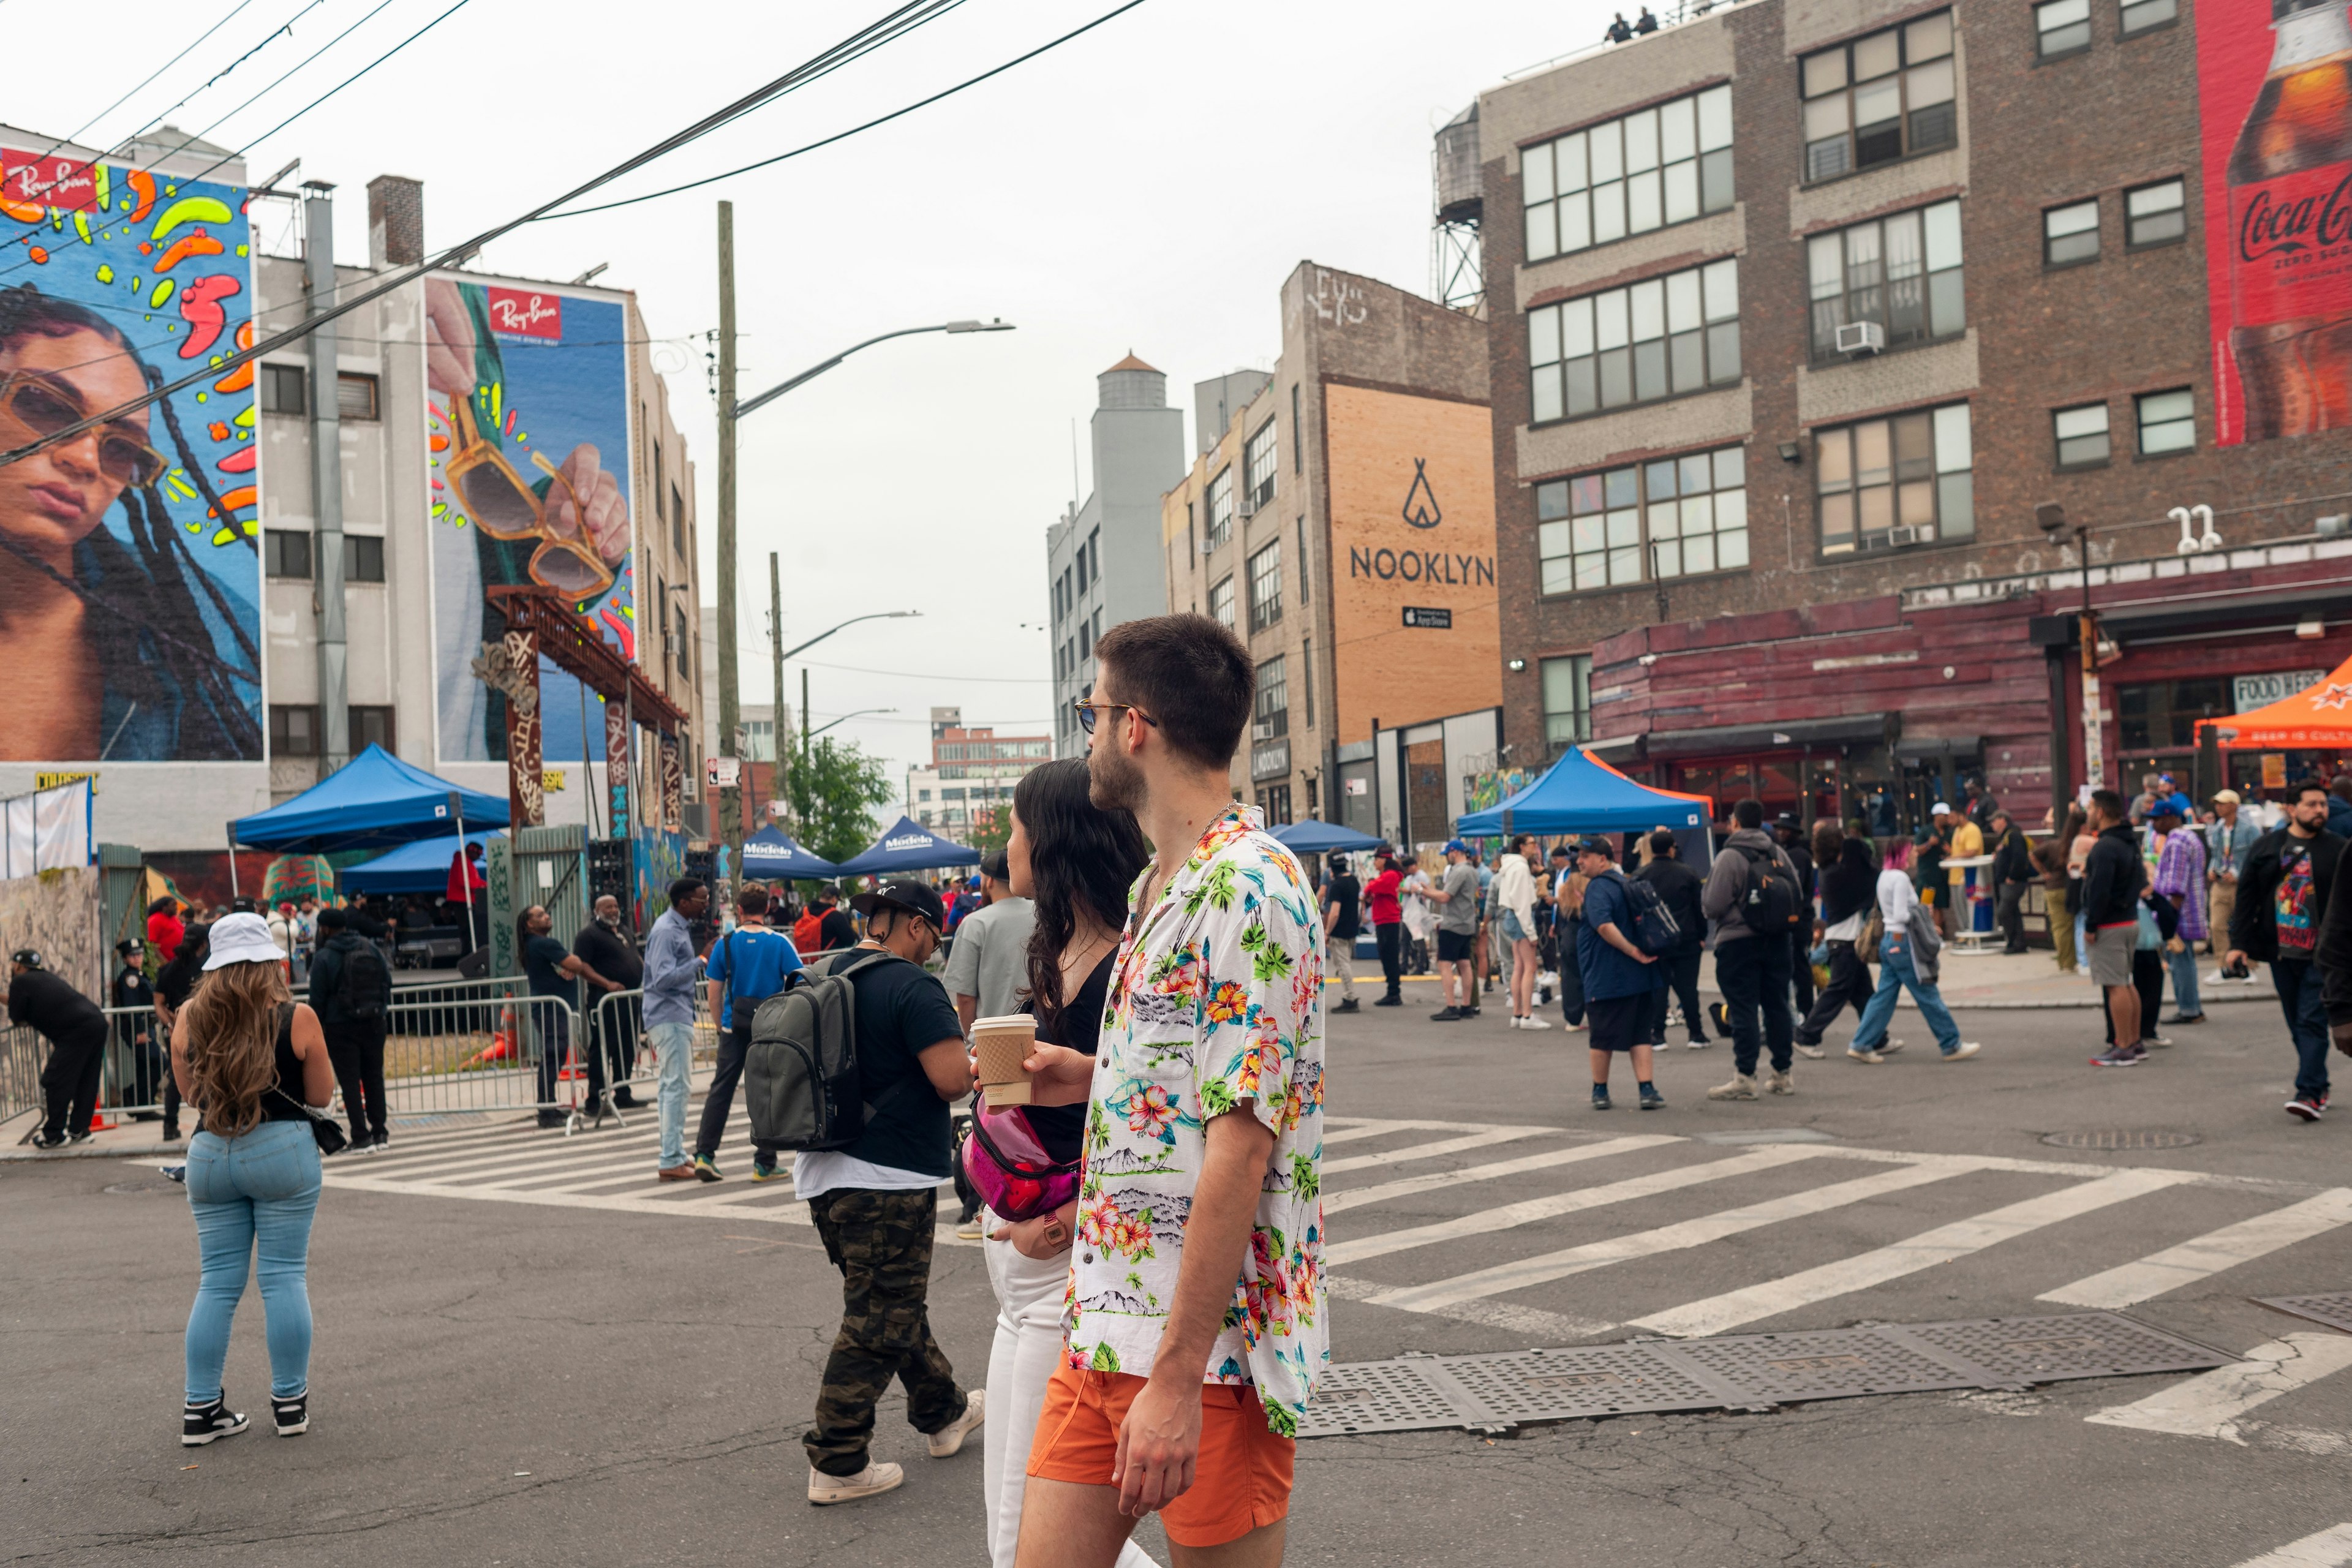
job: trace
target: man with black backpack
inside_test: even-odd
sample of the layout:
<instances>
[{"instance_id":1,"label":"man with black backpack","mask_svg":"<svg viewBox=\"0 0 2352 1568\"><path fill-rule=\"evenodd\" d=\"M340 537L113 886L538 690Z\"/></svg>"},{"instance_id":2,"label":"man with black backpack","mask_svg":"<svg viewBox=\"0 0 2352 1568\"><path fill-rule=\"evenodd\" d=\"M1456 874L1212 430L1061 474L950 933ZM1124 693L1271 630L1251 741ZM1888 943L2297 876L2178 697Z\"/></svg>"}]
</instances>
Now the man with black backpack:
<instances>
[{"instance_id":1,"label":"man with black backpack","mask_svg":"<svg viewBox=\"0 0 2352 1568\"><path fill-rule=\"evenodd\" d=\"M844 1277L845 1313L803 1444L811 1462L808 1498L814 1505L848 1502L896 1489L904 1479L900 1466L870 1460L876 1405L896 1378L905 1384L908 1421L926 1435L930 1458L950 1458L983 1419L983 1390L962 1391L929 1329L926 1306L940 1185L952 1172L949 1105L971 1090L962 1029L942 984L922 967L940 944L946 914L936 890L904 879L852 900L868 922L866 940L809 968L810 982L761 1006L746 1089L756 1136L798 1150L792 1173L830 1258ZM777 1062L812 1059L847 1067L848 1085L824 1071L774 1070Z\"/></svg>"},{"instance_id":2,"label":"man with black backpack","mask_svg":"<svg viewBox=\"0 0 2352 1568\"><path fill-rule=\"evenodd\" d=\"M1763 828L1762 803L1751 796L1734 805L1735 829L1712 864L1702 900L1703 912L1716 923L1716 978L1734 1044L1734 1077L1707 1091L1710 1100L1757 1100L1756 1076L1760 1047L1769 1047L1771 1064L1769 1092L1793 1094L1793 1019L1790 1010L1792 932L1810 929L1811 903L1791 861Z\"/></svg>"},{"instance_id":3,"label":"man with black backpack","mask_svg":"<svg viewBox=\"0 0 2352 1568\"><path fill-rule=\"evenodd\" d=\"M1705 879L1679 860L1673 830L1661 826L1649 835L1650 861L1636 873L1634 879L1653 887L1679 928L1679 939L1672 951L1660 955L1663 983L1653 994L1648 1034L1655 1043L1664 1046L1671 999L1678 1002L1688 1030L1688 1049L1703 1049L1709 1042L1703 1026L1697 983L1704 952L1706 928L1701 907Z\"/></svg>"},{"instance_id":4,"label":"man with black backpack","mask_svg":"<svg viewBox=\"0 0 2352 1568\"><path fill-rule=\"evenodd\" d=\"M1584 989L1592 1079L1591 1103L1595 1110L1612 1110L1609 1081L1615 1052L1630 1054L1642 1110L1659 1109L1665 1103L1653 1082L1653 992L1665 984L1664 968L1641 940L1645 924L1652 939L1671 947L1674 921L1652 885L1629 881L1617 866L1614 849L1604 838L1587 837L1578 843L1578 868L1588 879L1576 941L1576 958Z\"/></svg>"},{"instance_id":5,"label":"man with black backpack","mask_svg":"<svg viewBox=\"0 0 2352 1568\"><path fill-rule=\"evenodd\" d=\"M322 941L314 956L310 977L310 997L320 1022L351 1126L351 1152L370 1152L389 1146L383 1073L387 1020L392 996L391 970L375 944L351 929L346 910L330 906L320 910L317 920Z\"/></svg>"}]
</instances>

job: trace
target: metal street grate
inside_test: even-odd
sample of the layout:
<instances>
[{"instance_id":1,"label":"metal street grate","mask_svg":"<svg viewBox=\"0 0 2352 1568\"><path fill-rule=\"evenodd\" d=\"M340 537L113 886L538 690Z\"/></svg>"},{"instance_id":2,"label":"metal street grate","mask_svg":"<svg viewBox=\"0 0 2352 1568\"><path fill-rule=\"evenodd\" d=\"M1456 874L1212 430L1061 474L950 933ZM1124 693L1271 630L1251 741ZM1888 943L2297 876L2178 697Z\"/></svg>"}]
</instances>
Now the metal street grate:
<instances>
[{"instance_id":1,"label":"metal street grate","mask_svg":"<svg viewBox=\"0 0 2352 1568\"><path fill-rule=\"evenodd\" d=\"M2258 1299L2260 1304L2352 1333L2352 1292L2336 1292L2287 1298Z\"/></svg>"},{"instance_id":2,"label":"metal street grate","mask_svg":"<svg viewBox=\"0 0 2352 1568\"><path fill-rule=\"evenodd\" d=\"M2089 1312L1669 1341L1640 1340L1615 1344L1460 1356L1419 1356L1333 1366L1319 1379L1299 1436L1461 1428L1497 1432L1525 1424L1651 1412L1767 1408L1790 1402L1963 1388L2006 1390L2065 1379L2202 1371L2233 1363L2236 1358L2112 1312ZM2352 1294L2265 1302L2352 1331Z\"/></svg>"},{"instance_id":3,"label":"metal street grate","mask_svg":"<svg viewBox=\"0 0 2352 1568\"><path fill-rule=\"evenodd\" d=\"M2140 1150L2168 1150L2190 1147L2202 1142L2200 1134L2178 1131L2104 1129L2053 1132L2041 1137L2044 1145L2069 1149L2108 1152Z\"/></svg>"}]
</instances>

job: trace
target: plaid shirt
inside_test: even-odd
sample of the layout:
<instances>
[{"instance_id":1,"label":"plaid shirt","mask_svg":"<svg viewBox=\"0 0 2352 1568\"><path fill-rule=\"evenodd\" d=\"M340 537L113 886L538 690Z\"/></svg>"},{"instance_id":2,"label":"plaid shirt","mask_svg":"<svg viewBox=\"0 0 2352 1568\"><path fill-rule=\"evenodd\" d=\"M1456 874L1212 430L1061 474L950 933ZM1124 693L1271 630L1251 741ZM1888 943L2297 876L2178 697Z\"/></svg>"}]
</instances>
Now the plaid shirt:
<instances>
[{"instance_id":1,"label":"plaid shirt","mask_svg":"<svg viewBox=\"0 0 2352 1568\"><path fill-rule=\"evenodd\" d=\"M2177 936L2189 942L2204 941L2209 933L2206 914L2206 850L2201 837L2194 830L2179 827L2165 837L2160 847L2153 882L2153 891L2174 900L2180 912Z\"/></svg>"}]
</instances>

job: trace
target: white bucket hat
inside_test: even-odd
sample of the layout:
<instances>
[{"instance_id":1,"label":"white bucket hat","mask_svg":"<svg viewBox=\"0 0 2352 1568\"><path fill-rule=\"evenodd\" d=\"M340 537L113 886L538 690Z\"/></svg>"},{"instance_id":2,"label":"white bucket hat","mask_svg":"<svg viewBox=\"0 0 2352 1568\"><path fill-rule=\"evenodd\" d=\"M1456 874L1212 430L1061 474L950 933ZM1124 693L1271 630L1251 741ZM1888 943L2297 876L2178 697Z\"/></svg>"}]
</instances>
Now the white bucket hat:
<instances>
[{"instance_id":1,"label":"white bucket hat","mask_svg":"<svg viewBox=\"0 0 2352 1568\"><path fill-rule=\"evenodd\" d=\"M286 956L270 936L266 923L258 914L240 911L223 918L209 929L209 954L203 967L208 973L229 964L244 963L282 963Z\"/></svg>"}]
</instances>

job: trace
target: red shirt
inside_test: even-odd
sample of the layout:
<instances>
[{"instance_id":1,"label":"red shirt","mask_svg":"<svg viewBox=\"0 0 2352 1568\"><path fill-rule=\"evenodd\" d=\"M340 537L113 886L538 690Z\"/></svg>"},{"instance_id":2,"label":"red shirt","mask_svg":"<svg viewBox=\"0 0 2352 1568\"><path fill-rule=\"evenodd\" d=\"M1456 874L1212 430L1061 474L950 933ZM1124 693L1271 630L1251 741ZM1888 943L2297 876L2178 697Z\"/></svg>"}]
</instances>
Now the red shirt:
<instances>
[{"instance_id":1,"label":"red shirt","mask_svg":"<svg viewBox=\"0 0 2352 1568\"><path fill-rule=\"evenodd\" d=\"M1401 872L1391 868L1383 870L1365 887L1365 899L1370 920L1374 925L1395 924L1402 921L1399 890L1402 879Z\"/></svg>"},{"instance_id":2,"label":"red shirt","mask_svg":"<svg viewBox=\"0 0 2352 1568\"><path fill-rule=\"evenodd\" d=\"M468 885L475 894L486 893L487 883L481 862L472 858L463 847L454 853L446 881L446 896L449 900L463 904L468 902Z\"/></svg>"},{"instance_id":3,"label":"red shirt","mask_svg":"<svg viewBox=\"0 0 2352 1568\"><path fill-rule=\"evenodd\" d=\"M149 915L145 928L149 943L156 949L162 960L167 963L173 960L184 936L184 924L173 912L163 911Z\"/></svg>"}]
</instances>

